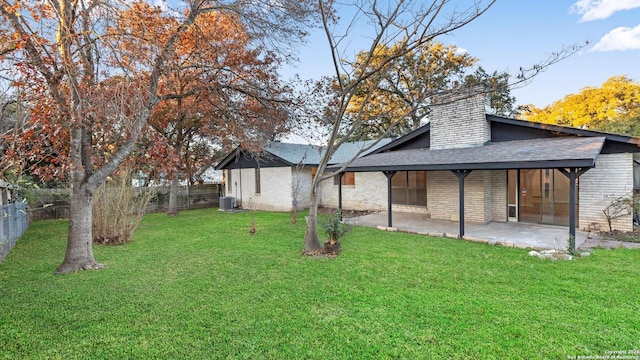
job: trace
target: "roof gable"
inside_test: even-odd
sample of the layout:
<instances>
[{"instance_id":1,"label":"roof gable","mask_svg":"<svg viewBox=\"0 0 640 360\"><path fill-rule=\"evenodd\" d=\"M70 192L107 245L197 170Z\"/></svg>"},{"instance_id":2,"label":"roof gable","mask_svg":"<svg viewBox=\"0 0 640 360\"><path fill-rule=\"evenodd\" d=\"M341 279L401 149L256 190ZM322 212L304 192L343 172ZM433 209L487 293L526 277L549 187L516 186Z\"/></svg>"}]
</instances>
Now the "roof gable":
<instances>
[{"instance_id":1,"label":"roof gable","mask_svg":"<svg viewBox=\"0 0 640 360\"><path fill-rule=\"evenodd\" d=\"M497 142L519 140L538 139L567 136L588 137L603 137L606 139L602 151L605 154L609 153L640 152L640 138L622 135L569 127L565 126L540 123L510 118L506 118L492 115L487 115L487 120L491 122L491 142Z\"/></svg>"},{"instance_id":2,"label":"roof gable","mask_svg":"<svg viewBox=\"0 0 640 360\"><path fill-rule=\"evenodd\" d=\"M425 124L419 128L408 133L371 152L371 154L389 151L405 150L409 149L428 148L430 147L430 124Z\"/></svg>"},{"instance_id":3,"label":"roof gable","mask_svg":"<svg viewBox=\"0 0 640 360\"><path fill-rule=\"evenodd\" d=\"M487 114L486 119L491 122L491 142L502 142L506 141L540 139L568 136L579 137L602 137L606 139L602 150L603 154L629 152L633 153L640 152L640 138L596 131L549 124L545 124L523 120L501 117ZM430 149L430 125L426 124L420 128L409 133L370 153L370 154L413 149Z\"/></svg>"},{"instance_id":4,"label":"roof gable","mask_svg":"<svg viewBox=\"0 0 640 360\"><path fill-rule=\"evenodd\" d=\"M315 145L272 142L264 148L259 157L252 156L241 149L237 147L222 160L215 169L239 168L274 167L286 167L300 165L317 166L327 148ZM386 139L361 141L357 142L350 142L340 145L331 158L328 164L335 164L349 161L356 156L363 156L382 146L387 144L392 140L387 138Z\"/></svg>"}]
</instances>

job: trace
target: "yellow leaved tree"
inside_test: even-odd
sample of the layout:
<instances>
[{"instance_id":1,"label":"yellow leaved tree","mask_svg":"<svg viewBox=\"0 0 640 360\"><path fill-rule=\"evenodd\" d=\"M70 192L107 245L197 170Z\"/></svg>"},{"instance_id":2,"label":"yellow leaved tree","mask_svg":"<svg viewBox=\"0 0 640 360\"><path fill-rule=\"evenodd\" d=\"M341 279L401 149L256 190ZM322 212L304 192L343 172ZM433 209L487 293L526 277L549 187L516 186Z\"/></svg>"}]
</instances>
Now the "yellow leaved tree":
<instances>
[{"instance_id":1,"label":"yellow leaved tree","mask_svg":"<svg viewBox=\"0 0 640 360\"><path fill-rule=\"evenodd\" d=\"M520 115L526 120L544 123L568 126L593 130L615 132L630 135L640 135L640 83L625 76L614 76L605 81L600 88L585 87L577 94L570 94L546 107L541 109L531 105L525 106L526 110Z\"/></svg>"}]
</instances>

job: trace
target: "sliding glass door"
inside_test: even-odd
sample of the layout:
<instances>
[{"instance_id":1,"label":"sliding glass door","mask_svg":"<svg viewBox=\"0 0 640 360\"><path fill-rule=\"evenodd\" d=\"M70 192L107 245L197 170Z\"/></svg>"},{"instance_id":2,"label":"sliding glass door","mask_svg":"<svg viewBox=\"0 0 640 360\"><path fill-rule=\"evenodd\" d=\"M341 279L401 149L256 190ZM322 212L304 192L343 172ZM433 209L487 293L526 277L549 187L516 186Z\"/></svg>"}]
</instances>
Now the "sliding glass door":
<instances>
[{"instance_id":1,"label":"sliding glass door","mask_svg":"<svg viewBox=\"0 0 640 360\"><path fill-rule=\"evenodd\" d=\"M568 225L569 221L569 179L556 169L521 169L521 170L508 170L508 212L509 221L516 221L557 225Z\"/></svg>"}]
</instances>

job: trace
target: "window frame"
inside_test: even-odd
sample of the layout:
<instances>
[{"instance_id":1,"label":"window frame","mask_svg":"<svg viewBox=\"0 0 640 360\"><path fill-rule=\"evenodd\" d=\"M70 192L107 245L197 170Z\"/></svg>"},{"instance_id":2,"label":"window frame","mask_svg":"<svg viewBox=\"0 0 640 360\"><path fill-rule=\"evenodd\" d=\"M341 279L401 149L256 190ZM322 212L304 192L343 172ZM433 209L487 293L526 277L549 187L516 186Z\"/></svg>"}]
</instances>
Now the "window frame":
<instances>
[{"instance_id":1,"label":"window frame","mask_svg":"<svg viewBox=\"0 0 640 360\"><path fill-rule=\"evenodd\" d=\"M355 172L344 172L342 178L341 185L344 186L355 186ZM334 186L335 186L339 185L339 181L340 177L339 174L335 174L333 178L333 182Z\"/></svg>"},{"instance_id":2,"label":"window frame","mask_svg":"<svg viewBox=\"0 0 640 360\"><path fill-rule=\"evenodd\" d=\"M392 194L392 205L411 206L417 206L426 207L427 205L428 194L427 191L427 172L420 170L412 170L410 171L399 171L394 174L394 177L404 175L404 179L396 179L396 183L400 182L404 185L393 185L393 177L392 180L392 184L391 188ZM410 173L417 173L421 171L424 175L424 187L410 186L412 182L410 179ZM397 194L399 190L404 192L403 196L404 202L399 202L394 198L393 194ZM421 202L418 204L417 192L424 189L424 203ZM411 199L412 191L416 196L416 203L411 204Z\"/></svg>"}]
</instances>

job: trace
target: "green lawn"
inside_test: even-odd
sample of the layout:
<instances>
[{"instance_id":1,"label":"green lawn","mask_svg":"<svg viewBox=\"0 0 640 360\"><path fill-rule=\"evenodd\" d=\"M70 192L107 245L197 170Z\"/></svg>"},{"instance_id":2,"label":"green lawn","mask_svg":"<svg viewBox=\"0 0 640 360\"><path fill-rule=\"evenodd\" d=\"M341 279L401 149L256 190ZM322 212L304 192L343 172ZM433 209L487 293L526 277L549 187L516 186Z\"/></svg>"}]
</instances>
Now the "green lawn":
<instances>
[{"instance_id":1,"label":"green lawn","mask_svg":"<svg viewBox=\"0 0 640 360\"><path fill-rule=\"evenodd\" d=\"M172 219L163 214L147 215L137 232L133 243L123 246L94 246L97 261L108 264L108 269L57 276L52 274L64 257L66 221L35 221L0 266L0 359L240 358L315 359L352 358L566 359L571 356L606 356L608 351L640 350L640 250L595 250L591 256L572 261L547 261L528 256L525 250L357 227L343 239L343 253L337 258L311 258L301 255L304 221L291 226L288 213L223 213L214 208L184 212ZM254 236L247 233L253 217L259 230Z\"/></svg>"}]
</instances>

